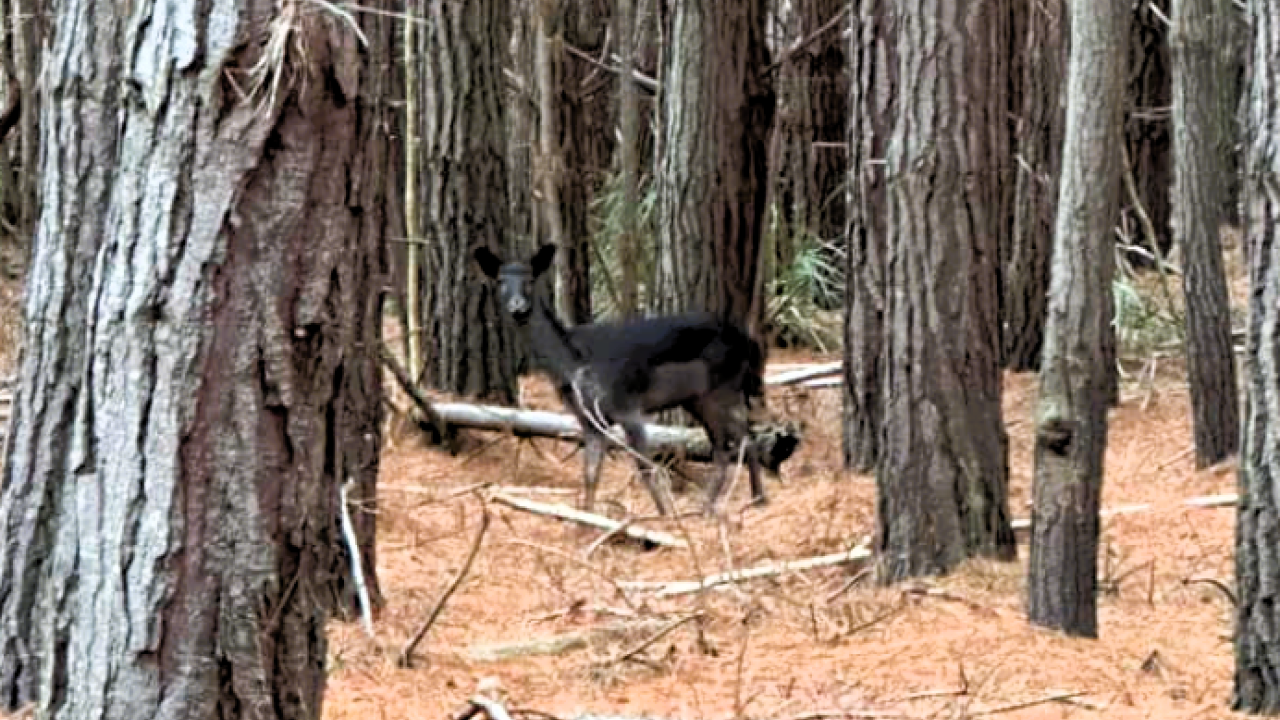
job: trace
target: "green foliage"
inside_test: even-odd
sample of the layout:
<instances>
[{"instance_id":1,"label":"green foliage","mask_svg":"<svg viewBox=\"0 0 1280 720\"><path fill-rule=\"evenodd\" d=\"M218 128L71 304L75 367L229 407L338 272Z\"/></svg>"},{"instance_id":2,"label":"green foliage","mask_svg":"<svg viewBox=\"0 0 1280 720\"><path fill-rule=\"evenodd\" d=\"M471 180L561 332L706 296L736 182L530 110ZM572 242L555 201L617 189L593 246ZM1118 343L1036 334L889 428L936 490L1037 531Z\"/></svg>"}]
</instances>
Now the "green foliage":
<instances>
[{"instance_id":1,"label":"green foliage","mask_svg":"<svg viewBox=\"0 0 1280 720\"><path fill-rule=\"evenodd\" d=\"M798 346L811 348L824 353L840 348L843 336L842 311L845 282L844 249L834 242L826 241L804 228L784 227L775 209L770 210L771 223L766 231L765 244L766 257L773 261L766 265L766 272L772 270L767 292L767 323L773 330L775 342L782 346Z\"/></svg>"},{"instance_id":2,"label":"green foliage","mask_svg":"<svg viewBox=\"0 0 1280 720\"><path fill-rule=\"evenodd\" d=\"M619 314L621 278L618 250L623 231L624 194L620 172L610 172L591 205L593 235L592 239L593 305L597 318L615 317ZM636 270L638 307L643 308L647 305L647 281L652 277L657 234L656 221L657 195L655 185L642 175L638 192L639 205L636 209L637 236L634 243L638 266Z\"/></svg>"}]
</instances>

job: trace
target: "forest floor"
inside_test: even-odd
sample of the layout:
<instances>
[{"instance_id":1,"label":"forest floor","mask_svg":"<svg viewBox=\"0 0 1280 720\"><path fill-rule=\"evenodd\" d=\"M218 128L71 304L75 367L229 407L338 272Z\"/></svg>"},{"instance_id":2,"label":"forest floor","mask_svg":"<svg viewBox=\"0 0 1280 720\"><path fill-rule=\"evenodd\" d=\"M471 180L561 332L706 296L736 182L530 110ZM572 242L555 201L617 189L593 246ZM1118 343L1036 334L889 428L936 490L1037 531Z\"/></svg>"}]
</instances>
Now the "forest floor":
<instances>
[{"instance_id":1,"label":"forest floor","mask_svg":"<svg viewBox=\"0 0 1280 720\"><path fill-rule=\"evenodd\" d=\"M1207 718L1230 717L1232 604L1220 587L1233 588L1233 507L1187 508L1181 500L1236 491L1234 465L1195 471L1183 370L1167 358L1154 372L1136 373L1111 416L1103 508L1146 504L1149 508L1104 519L1100 551L1099 639L1073 639L1027 624L1024 606L1028 534L1020 531L1018 563L970 562L952 575L884 588L867 581L858 565L836 566L666 598L625 587L628 581L683 580L772 561L835 553L865 542L875 529L874 479L840 469L840 389L770 388L771 412L806 422L806 440L777 479L769 478L770 506L746 509L745 480L736 484L723 524L696 517L642 523L690 540L692 550L645 550L632 544L607 543L592 549L598 533L490 503L491 522L469 573L420 647L416 668L398 669L395 657L467 557L481 519L480 501L468 490L489 482L537 500L574 504L580 487L581 457L564 442L480 435L456 458L401 434L386 451L380 484L379 579L387 601L371 641L356 622L331 626L331 674L324 715L327 719L446 718L481 687L498 690L509 707L568 719L582 712L695 720L729 718ZM1011 508L1016 519L1029 516L1035 375L1009 374L1005 383L1005 417L1010 438ZM653 507L623 457L607 462L601 506L615 517L650 514ZM585 638L585 645L554 655L486 661L483 646L572 634ZM544 382L525 384L526 405L557 410ZM679 497L681 509L696 510L701 493L692 487ZM627 660L628 652L683 618L684 622ZM770 362L826 360L775 351Z\"/></svg>"}]
</instances>

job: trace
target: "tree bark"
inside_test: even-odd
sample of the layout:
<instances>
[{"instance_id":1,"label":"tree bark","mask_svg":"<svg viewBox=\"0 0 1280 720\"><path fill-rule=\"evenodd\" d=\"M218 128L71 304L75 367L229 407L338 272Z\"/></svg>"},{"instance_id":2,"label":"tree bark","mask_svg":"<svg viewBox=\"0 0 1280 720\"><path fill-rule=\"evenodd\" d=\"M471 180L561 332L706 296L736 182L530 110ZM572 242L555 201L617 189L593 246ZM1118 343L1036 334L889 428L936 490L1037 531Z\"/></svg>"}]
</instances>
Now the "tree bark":
<instances>
[{"instance_id":1,"label":"tree bark","mask_svg":"<svg viewBox=\"0 0 1280 720\"><path fill-rule=\"evenodd\" d=\"M1128 104L1124 139L1131 162L1139 198L1154 227L1158 248L1151 248L1151 240L1132 222L1136 230L1131 239L1138 245L1166 256L1172 246L1170 188L1174 183L1172 131L1168 110L1172 102L1171 67L1167 37L1170 0L1132 3L1131 38L1128 53ZM1130 254L1129 259L1139 266L1150 266L1152 262L1140 256Z\"/></svg>"},{"instance_id":2,"label":"tree bark","mask_svg":"<svg viewBox=\"0 0 1280 720\"><path fill-rule=\"evenodd\" d=\"M1280 121L1280 10L1275 3L1250 3L1252 72L1246 98L1245 171L1242 176L1243 214L1250 283L1246 373L1246 403L1239 468L1240 497L1236 528L1235 566L1238 592L1235 629L1235 667L1232 706L1236 711L1272 715L1280 713L1280 637L1275 630L1280 624L1280 557L1276 552L1276 529L1280 522L1280 498L1276 491L1280 470L1280 434L1276 409L1280 404L1280 276L1280 137L1273 130Z\"/></svg>"},{"instance_id":3,"label":"tree bark","mask_svg":"<svg viewBox=\"0 0 1280 720\"><path fill-rule=\"evenodd\" d=\"M563 316L576 324L594 321L592 296L593 282L591 207L607 172L614 143L612 103L615 76L575 56L562 55L557 93L558 131L563 163L560 187L561 217L566 236L562 251L557 254L565 300ZM564 5L563 38L571 46L598 58L605 49L610 19L610 0L575 0Z\"/></svg>"},{"instance_id":4,"label":"tree bark","mask_svg":"<svg viewBox=\"0 0 1280 720\"><path fill-rule=\"evenodd\" d=\"M620 48L620 67L617 152L622 193L622 202L616 254L620 270L619 313L624 319L639 315L639 280L638 265L641 254L639 250L639 214L636 207L639 199L640 165L639 155L640 131L640 115L637 89L633 77L637 61L637 0L615 0L614 26Z\"/></svg>"},{"instance_id":5,"label":"tree bark","mask_svg":"<svg viewBox=\"0 0 1280 720\"><path fill-rule=\"evenodd\" d=\"M1236 452L1239 438L1239 394L1236 377L1229 302L1219 232L1227 180L1233 111L1230 105L1228 67L1221 62L1219 48L1230 42L1231 0L1173 0L1173 25L1169 35L1173 62L1173 126L1175 146L1174 238L1183 251L1183 288L1186 304L1186 350L1197 467L1202 468L1220 462Z\"/></svg>"},{"instance_id":6,"label":"tree bark","mask_svg":"<svg viewBox=\"0 0 1280 720\"><path fill-rule=\"evenodd\" d=\"M662 135L658 175L658 256L654 298L659 312L706 310L740 323L754 336L759 338L764 306L759 270L767 181L767 146L776 101L766 68L765 0L734 0L727 2L688 0L674 6L662 91Z\"/></svg>"},{"instance_id":7,"label":"tree bark","mask_svg":"<svg viewBox=\"0 0 1280 720\"><path fill-rule=\"evenodd\" d=\"M1063 0L1046 0L1042 2L1015 4L1021 21L1012 36L1022 39L1016 51L1020 53L1018 68L1021 87L1015 112L1020 113L1016 141L1019 158L1016 174L1012 233L1004 269L1003 321L1004 365L1012 371L1038 370L1043 346L1052 246L1065 119L1063 71L1066 65L1066 32Z\"/></svg>"},{"instance_id":8,"label":"tree bark","mask_svg":"<svg viewBox=\"0 0 1280 720\"><path fill-rule=\"evenodd\" d=\"M26 344L0 501L0 710L34 703L38 718L319 718L325 680L325 628L339 591L338 485L349 476L370 489L377 472L380 399L376 358L385 217L392 20L374 13L357 16L365 44L350 20L291 4L177 1L124 13L116 3L68 0L58 2L40 90L41 206L26 297ZM373 2L371 8L389 13L391 2Z\"/></svg>"},{"instance_id":9,"label":"tree bark","mask_svg":"<svg viewBox=\"0 0 1280 720\"><path fill-rule=\"evenodd\" d=\"M834 242L845 232L845 199L841 190L848 173L848 157L839 150L848 132L849 98L845 48L838 29L848 26L846 22L818 33L847 6L846 0L796 0L781 14L779 52L787 53L777 71L778 107L771 143L770 208L777 213L780 231L774 234L771 278L792 263L799 247L796 242L808 237L823 243Z\"/></svg>"},{"instance_id":10,"label":"tree bark","mask_svg":"<svg viewBox=\"0 0 1280 720\"><path fill-rule=\"evenodd\" d=\"M992 117L996 94L987 88L994 69L1003 62L993 36L1010 10L1006 2L981 3L960 16L948 0L897 0L894 17L898 77L914 79L915 90L901 94L888 149L887 180L889 202L883 452L878 469L878 543L883 581L947 572L969 556L984 555L1011 560L1017 552L1007 508L1007 439L1001 417L995 276L993 193L1008 146L994 130L973 133L971 128L1003 121Z\"/></svg>"},{"instance_id":11,"label":"tree bark","mask_svg":"<svg viewBox=\"0 0 1280 720\"><path fill-rule=\"evenodd\" d=\"M1045 344L1037 405L1028 615L1032 622L1082 636L1096 636L1096 565L1103 458L1106 445L1109 373L1105 348L1114 268L1112 232L1118 211L1120 164L1116 150L1121 140L1124 97L1124 59L1132 10L1122 3L1100 5L1070 2L1071 46L1068 74L1068 111Z\"/></svg>"},{"instance_id":12,"label":"tree bark","mask_svg":"<svg viewBox=\"0 0 1280 720\"><path fill-rule=\"evenodd\" d=\"M889 0L858 0L853 4L849 51L851 83L849 143L848 208L844 342L843 455L846 469L864 473L874 470L880 455L883 409L883 388L886 230L887 204L883 161L892 120L896 112L897 65L893 42Z\"/></svg>"},{"instance_id":13,"label":"tree bark","mask_svg":"<svg viewBox=\"0 0 1280 720\"><path fill-rule=\"evenodd\" d=\"M505 124L501 78L508 14L507 0L480 0L465 3L433 0L424 4L425 22L421 28L424 96L422 104L423 199L425 239L427 243L423 304L425 336L433 339L434 352L426 354L423 382L439 390L511 404L516 396L516 355L514 334L501 319L493 289L474 269L470 251L483 244L505 256L510 254L505 231L508 215Z\"/></svg>"}]
</instances>

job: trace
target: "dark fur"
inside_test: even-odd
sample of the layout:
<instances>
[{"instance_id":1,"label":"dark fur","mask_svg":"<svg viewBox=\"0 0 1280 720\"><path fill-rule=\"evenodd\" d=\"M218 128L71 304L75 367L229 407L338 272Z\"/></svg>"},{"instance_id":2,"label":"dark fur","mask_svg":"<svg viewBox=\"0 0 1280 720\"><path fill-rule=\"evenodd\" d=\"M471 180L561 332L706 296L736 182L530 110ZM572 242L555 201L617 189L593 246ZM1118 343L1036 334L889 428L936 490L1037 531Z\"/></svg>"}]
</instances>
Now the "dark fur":
<instances>
[{"instance_id":1,"label":"dark fur","mask_svg":"<svg viewBox=\"0 0 1280 720\"><path fill-rule=\"evenodd\" d=\"M563 403L580 419L588 451L584 454L585 506L591 509L604 441L587 414L598 411L605 421L622 424L632 445L642 454L645 450L642 416L680 406L705 427L712 442L718 476L708 491L708 509L712 510L722 491L729 461L736 456L739 443L749 437L748 415L753 401L763 397L763 353L759 344L737 325L706 313L699 313L565 327L534 289L534 282L549 268L554 246L542 247L527 264L504 264L486 248L477 249L474 256L484 273L498 283L499 299L507 316L523 331L538 368L554 378ZM756 454L749 441L745 451L755 501L766 502ZM661 512L670 509L648 474L641 475Z\"/></svg>"}]
</instances>

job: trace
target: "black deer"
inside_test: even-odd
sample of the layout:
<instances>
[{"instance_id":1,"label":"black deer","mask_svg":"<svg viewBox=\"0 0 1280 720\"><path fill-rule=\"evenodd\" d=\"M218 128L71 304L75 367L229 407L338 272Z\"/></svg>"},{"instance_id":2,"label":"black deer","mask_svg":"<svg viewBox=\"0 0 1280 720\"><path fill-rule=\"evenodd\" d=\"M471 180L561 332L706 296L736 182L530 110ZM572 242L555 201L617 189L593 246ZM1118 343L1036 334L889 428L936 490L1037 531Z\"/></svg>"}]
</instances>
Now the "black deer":
<instances>
[{"instance_id":1,"label":"black deer","mask_svg":"<svg viewBox=\"0 0 1280 720\"><path fill-rule=\"evenodd\" d=\"M636 452L642 480L662 515L671 512L670 505L641 460L647 460L644 418L649 414L681 406L705 428L712 445L715 476L707 491L706 511L714 514L731 464L736 461L740 446L749 471L753 499L758 505L767 502L755 447L750 438L749 409L763 394L763 355L760 345L738 326L709 314L691 314L567 327L557 319L546 300L535 292L535 283L551 265L557 247L549 244L541 246L528 263L505 263L485 246L474 250L474 257L484 274L496 283L499 302L504 312L523 333L538 368L552 377L564 405L577 417L584 435L584 509L591 510L608 441L604 432L613 422L623 426L629 446Z\"/></svg>"}]
</instances>

